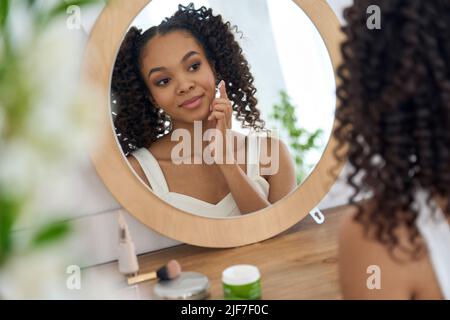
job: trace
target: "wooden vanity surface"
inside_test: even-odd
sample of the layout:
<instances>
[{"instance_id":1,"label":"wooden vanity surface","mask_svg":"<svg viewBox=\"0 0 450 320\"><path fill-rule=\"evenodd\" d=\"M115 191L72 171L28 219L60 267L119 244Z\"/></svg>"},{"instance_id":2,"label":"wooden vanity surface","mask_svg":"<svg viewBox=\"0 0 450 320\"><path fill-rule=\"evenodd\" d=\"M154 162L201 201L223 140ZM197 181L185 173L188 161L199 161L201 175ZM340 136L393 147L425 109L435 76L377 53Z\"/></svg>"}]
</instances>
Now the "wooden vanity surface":
<instances>
[{"instance_id":1,"label":"wooden vanity surface","mask_svg":"<svg viewBox=\"0 0 450 320\"><path fill-rule=\"evenodd\" d=\"M251 264L257 266L261 273L262 299L341 299L338 280L337 260L337 239L339 222L342 216L350 209L346 206L335 208L324 210L325 222L319 226L309 215L290 229L273 238L254 244L236 248L226 249L214 249L197 247L185 244L145 254L139 256L140 273L150 272L156 270L170 260L175 258L181 264L183 271L196 271L204 274L209 278L211 286L209 299L223 299L221 276L223 270L231 265L240 264ZM139 299L155 299L152 292L155 280L142 283L134 287ZM111 263L100 267L117 269L117 263Z\"/></svg>"}]
</instances>

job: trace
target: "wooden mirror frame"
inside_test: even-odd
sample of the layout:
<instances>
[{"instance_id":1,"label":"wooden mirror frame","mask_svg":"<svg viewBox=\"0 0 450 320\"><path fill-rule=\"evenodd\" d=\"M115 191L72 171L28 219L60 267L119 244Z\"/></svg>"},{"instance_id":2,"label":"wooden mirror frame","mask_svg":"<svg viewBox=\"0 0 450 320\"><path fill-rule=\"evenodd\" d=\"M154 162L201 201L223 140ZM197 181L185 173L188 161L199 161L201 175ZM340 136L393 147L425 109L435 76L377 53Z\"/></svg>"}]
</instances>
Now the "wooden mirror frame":
<instances>
[{"instance_id":1,"label":"wooden mirror frame","mask_svg":"<svg viewBox=\"0 0 450 320\"><path fill-rule=\"evenodd\" d=\"M334 168L337 175L342 170L343 162L339 163L333 156L333 150L337 144L332 133L321 158L311 173L296 190L275 204L257 212L236 217L224 218L210 218L196 215L176 209L155 195L139 178L126 159L117 141L113 128L110 105L110 87L112 71L118 50L125 34L133 20L151 0L110 0L95 23L87 43L82 69L82 80L84 84L98 88L100 92L100 104L95 106L100 114L98 126L100 134L100 142L95 149L90 150L91 159L99 175L112 194L125 209L142 223L161 234L179 241L197 246L223 248L241 246L261 241L274 236L289 228L306 216L321 201L336 180L330 174L330 169ZM339 45L342 39L339 22L336 16L325 0L293 0L307 15L316 27L323 39L331 59L337 84L336 69L341 61ZM334 120L333 131L337 128Z\"/></svg>"}]
</instances>

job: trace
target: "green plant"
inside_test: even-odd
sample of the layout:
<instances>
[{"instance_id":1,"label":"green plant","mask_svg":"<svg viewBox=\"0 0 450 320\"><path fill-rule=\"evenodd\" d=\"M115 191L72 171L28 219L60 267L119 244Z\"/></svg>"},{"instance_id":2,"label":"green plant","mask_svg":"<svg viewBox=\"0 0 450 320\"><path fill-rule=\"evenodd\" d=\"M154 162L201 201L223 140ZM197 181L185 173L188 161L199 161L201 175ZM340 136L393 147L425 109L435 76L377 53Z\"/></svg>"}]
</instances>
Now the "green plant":
<instances>
[{"instance_id":1,"label":"green plant","mask_svg":"<svg viewBox=\"0 0 450 320\"><path fill-rule=\"evenodd\" d=\"M68 222L49 219L33 221L37 227L35 232L25 244L19 244L16 238L14 229L25 211L30 210L29 206L36 188L39 188L36 177L26 177L28 181L23 181L21 187L13 186L11 181L21 181L19 177L15 178L8 171L13 165L21 171L27 171L31 165L36 165L36 172L46 165L55 167L60 158L56 159L67 143L67 137L36 128L41 119L33 119L32 117L40 114L45 107L52 111L62 110L67 111L76 111L76 108L63 107L60 102L68 99L55 100L52 95L50 101L46 101L46 94L52 90L61 90L48 81L45 68L55 61L43 61L47 54L37 55L39 40L45 37L51 23L66 14L66 8L73 5L80 7L100 1L98 0L68 0L60 1L51 6L48 2L36 0L0 0L0 151L0 270L13 254L24 253L47 246L65 237L71 229ZM27 21L29 27L26 31L29 36L19 40L11 23L13 8L26 15L19 17ZM28 163L26 159L9 156L14 153L31 156ZM43 73L35 72L42 65ZM30 68L30 61L37 63ZM54 109L50 109L50 104L54 104ZM42 51L47 49L45 44ZM39 211L36 207L32 211ZM63 65L60 69L65 70Z\"/></svg>"},{"instance_id":2,"label":"green plant","mask_svg":"<svg viewBox=\"0 0 450 320\"><path fill-rule=\"evenodd\" d=\"M290 98L285 91L280 91L280 96L281 100L279 104L275 104L269 118L273 120L280 133L288 139L287 143L292 154L295 163L297 184L301 183L315 164L306 163L305 158L308 153L313 150L317 150L321 147L318 143L318 140L323 136L323 129L318 129L312 132L300 127L295 112L295 107L290 100Z\"/></svg>"},{"instance_id":3,"label":"green plant","mask_svg":"<svg viewBox=\"0 0 450 320\"><path fill-rule=\"evenodd\" d=\"M15 241L13 228L20 215L23 206L26 199L22 198L14 199L7 196L3 193L0 193L0 267L6 262L8 257L13 253L17 253L18 249ZM66 221L55 221L42 222L25 246L21 246L21 253L26 253L46 246L63 238L68 234L71 229L70 224Z\"/></svg>"}]
</instances>

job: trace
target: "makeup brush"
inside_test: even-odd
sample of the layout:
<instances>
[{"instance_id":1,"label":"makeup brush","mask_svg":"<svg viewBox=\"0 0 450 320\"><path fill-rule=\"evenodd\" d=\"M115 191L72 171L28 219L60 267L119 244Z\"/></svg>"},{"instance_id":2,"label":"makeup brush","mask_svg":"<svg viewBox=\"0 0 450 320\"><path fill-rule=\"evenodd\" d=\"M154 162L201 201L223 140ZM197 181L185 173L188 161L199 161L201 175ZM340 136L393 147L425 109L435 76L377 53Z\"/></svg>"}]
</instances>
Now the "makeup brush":
<instances>
[{"instance_id":1,"label":"makeup brush","mask_svg":"<svg viewBox=\"0 0 450 320\"><path fill-rule=\"evenodd\" d=\"M181 271L181 267L177 260L170 260L167 264L161 267L156 271L142 274L140 275L129 277L127 281L129 285L133 285L145 281L152 280L158 278L161 280L170 280L174 279L180 275Z\"/></svg>"}]
</instances>

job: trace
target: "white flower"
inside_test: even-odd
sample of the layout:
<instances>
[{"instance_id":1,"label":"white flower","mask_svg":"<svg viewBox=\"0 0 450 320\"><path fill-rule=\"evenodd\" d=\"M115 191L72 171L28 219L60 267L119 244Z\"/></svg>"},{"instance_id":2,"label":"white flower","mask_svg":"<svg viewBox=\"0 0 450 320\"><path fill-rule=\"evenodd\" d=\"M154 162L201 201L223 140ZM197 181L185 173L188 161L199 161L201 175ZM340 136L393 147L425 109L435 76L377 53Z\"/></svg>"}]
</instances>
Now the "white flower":
<instances>
[{"instance_id":1,"label":"white flower","mask_svg":"<svg viewBox=\"0 0 450 320\"><path fill-rule=\"evenodd\" d=\"M0 159L0 185L7 186L8 191L15 195L25 194L32 190L40 191L43 186L48 188L52 177L65 177L67 172L86 159L86 155L95 142L95 123L97 119L95 109L98 105L98 97L95 88L81 87L79 81L79 72L83 50L84 40L80 31L70 30L66 28L64 19L58 19L46 28L43 33L36 34L27 46L21 45L23 59L19 60L21 72L17 80L24 83L21 87L25 87L31 96L23 100L32 103L24 115L24 127L17 131L17 136L10 137L2 142L0 134L0 144L2 152ZM7 119L2 121L4 114L0 108L0 131ZM45 210L41 205L36 206L41 209Z\"/></svg>"},{"instance_id":2,"label":"white flower","mask_svg":"<svg viewBox=\"0 0 450 320\"><path fill-rule=\"evenodd\" d=\"M34 183L32 178L36 176L36 172L33 172L34 165L37 161L37 155L32 148L30 148L28 143L22 139L15 139L6 143L0 143L0 147L2 151L0 159L0 186L2 186L4 191L7 191L10 195L17 196L28 193L31 187Z\"/></svg>"},{"instance_id":3,"label":"white flower","mask_svg":"<svg viewBox=\"0 0 450 320\"><path fill-rule=\"evenodd\" d=\"M33 138L36 143L51 147L62 156L66 154L71 154L72 144L79 142L78 138L84 136L83 132L86 127L88 113L79 111L84 107L75 101L78 85L79 70L83 51L83 40L81 32L67 29L63 19L58 19L48 27L44 33L39 35L30 49L30 53L24 61L24 70L33 70L28 72L25 78L29 83L33 91L33 107L27 119L26 134Z\"/></svg>"},{"instance_id":4,"label":"white flower","mask_svg":"<svg viewBox=\"0 0 450 320\"><path fill-rule=\"evenodd\" d=\"M89 160L88 153L98 140L96 132L97 112L99 96L95 88L80 86L79 75L85 40L80 30L68 30L64 17L56 20L38 33L32 23L33 19L32 14L24 5L14 1L14 7L11 13L11 36L14 40L14 60L18 65L19 72L13 73L14 79L5 79L6 83L0 83L1 90L9 94L10 100L1 102L6 106L26 110L19 121L13 122L0 102L0 189L22 200L24 206L14 232L23 245L27 241L24 235L42 222L57 218L67 218L66 214L75 209L77 205L71 192L71 180L79 167ZM86 292L68 292L66 285L68 261L73 260L80 256L76 246L67 247L60 243L49 248L30 252L13 253L10 259L0 268L0 298L34 299L82 297ZM91 296L103 291L104 286L99 286L96 290L88 292ZM14 128L7 127L19 122L22 126ZM10 129L13 134L5 135L5 128ZM103 274L104 283L108 283L108 275ZM0 59L4 56L0 47ZM13 104L18 96L17 106Z\"/></svg>"},{"instance_id":5,"label":"white flower","mask_svg":"<svg viewBox=\"0 0 450 320\"><path fill-rule=\"evenodd\" d=\"M28 45L31 41L34 35L32 30L34 30L33 19L32 13L28 10L26 1L9 1L10 5L10 9L9 16L11 18L7 20L8 24L7 26L13 46L17 51L21 51L25 50Z\"/></svg>"}]
</instances>

